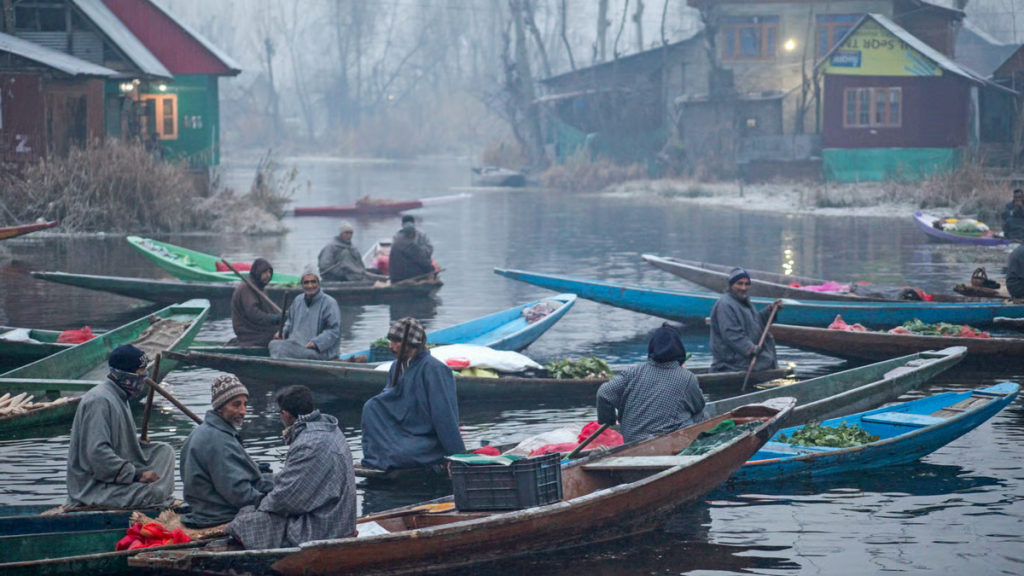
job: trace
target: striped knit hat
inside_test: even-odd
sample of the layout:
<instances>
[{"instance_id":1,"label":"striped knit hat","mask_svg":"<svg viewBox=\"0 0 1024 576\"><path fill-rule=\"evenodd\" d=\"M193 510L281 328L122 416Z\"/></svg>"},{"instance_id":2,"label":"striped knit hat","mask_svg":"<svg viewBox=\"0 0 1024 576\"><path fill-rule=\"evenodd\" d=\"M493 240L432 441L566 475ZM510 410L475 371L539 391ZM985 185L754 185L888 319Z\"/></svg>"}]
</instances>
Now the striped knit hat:
<instances>
[{"instance_id":1,"label":"striped knit hat","mask_svg":"<svg viewBox=\"0 0 1024 576\"><path fill-rule=\"evenodd\" d=\"M392 324L388 333L388 339L393 342L401 342L408 327L408 334L405 340L407 345L422 348L426 342L426 334L422 325L416 319L409 317L404 317Z\"/></svg>"},{"instance_id":2,"label":"striped knit hat","mask_svg":"<svg viewBox=\"0 0 1024 576\"><path fill-rule=\"evenodd\" d=\"M249 396L249 392L237 377L230 375L221 375L214 380L211 389L211 394L212 398L211 403L214 410L218 410L236 396L243 395Z\"/></svg>"}]
</instances>

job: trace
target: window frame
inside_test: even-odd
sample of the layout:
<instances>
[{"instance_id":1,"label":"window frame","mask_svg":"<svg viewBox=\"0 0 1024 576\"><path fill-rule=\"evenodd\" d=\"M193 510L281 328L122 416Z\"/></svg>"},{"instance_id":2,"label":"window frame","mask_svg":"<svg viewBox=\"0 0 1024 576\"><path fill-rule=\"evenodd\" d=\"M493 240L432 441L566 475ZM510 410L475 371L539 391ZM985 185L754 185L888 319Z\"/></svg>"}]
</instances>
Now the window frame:
<instances>
[{"instance_id":1,"label":"window frame","mask_svg":"<svg viewBox=\"0 0 1024 576\"><path fill-rule=\"evenodd\" d=\"M851 14L821 14L816 16L815 27L815 42L817 58L822 58L832 49L844 40L863 15ZM823 29L827 35L827 45L823 50L821 42L821 37ZM840 28L847 28L843 36L837 39L835 36L836 30Z\"/></svg>"},{"instance_id":2,"label":"window frame","mask_svg":"<svg viewBox=\"0 0 1024 576\"><path fill-rule=\"evenodd\" d=\"M780 21L779 16L751 16L747 17L724 17L721 22L721 57L723 61L737 62L748 61L768 61L777 60L779 55ZM741 34L742 30L754 30L758 32L760 41L758 56L747 56L742 53L742 43ZM727 40L730 34L732 35L732 46L728 45ZM731 49L733 54L728 54Z\"/></svg>"},{"instance_id":3,"label":"window frame","mask_svg":"<svg viewBox=\"0 0 1024 576\"><path fill-rule=\"evenodd\" d=\"M144 101L153 101L154 121L156 132L160 135L161 141L168 140L177 140L180 133L178 95L170 93L162 93L158 94L142 94L140 98ZM174 127L173 135L165 132L164 127L164 108L166 99L172 102L173 111L170 117Z\"/></svg>"},{"instance_id":4,"label":"window frame","mask_svg":"<svg viewBox=\"0 0 1024 576\"><path fill-rule=\"evenodd\" d=\"M851 129L903 128L902 87L853 87L844 89L843 108L843 127ZM880 111L884 115L883 120L878 120ZM878 96L883 96L881 102ZM880 110L878 104L883 104ZM896 96L895 103L892 96ZM855 121L851 122L851 116Z\"/></svg>"}]
</instances>

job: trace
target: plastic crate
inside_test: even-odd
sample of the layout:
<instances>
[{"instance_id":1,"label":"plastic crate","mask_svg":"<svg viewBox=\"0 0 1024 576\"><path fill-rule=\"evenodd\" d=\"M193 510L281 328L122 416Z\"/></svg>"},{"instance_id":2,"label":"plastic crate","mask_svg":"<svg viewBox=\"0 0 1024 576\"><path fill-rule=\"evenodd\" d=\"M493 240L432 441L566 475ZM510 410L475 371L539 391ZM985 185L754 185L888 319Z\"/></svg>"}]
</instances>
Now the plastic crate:
<instances>
[{"instance_id":1,"label":"plastic crate","mask_svg":"<svg viewBox=\"0 0 1024 576\"><path fill-rule=\"evenodd\" d=\"M462 511L489 510L516 510L554 503L562 500L561 463L561 454L554 453L543 456L518 460L509 466L499 465L470 465L455 463L451 468L455 507Z\"/></svg>"}]
</instances>

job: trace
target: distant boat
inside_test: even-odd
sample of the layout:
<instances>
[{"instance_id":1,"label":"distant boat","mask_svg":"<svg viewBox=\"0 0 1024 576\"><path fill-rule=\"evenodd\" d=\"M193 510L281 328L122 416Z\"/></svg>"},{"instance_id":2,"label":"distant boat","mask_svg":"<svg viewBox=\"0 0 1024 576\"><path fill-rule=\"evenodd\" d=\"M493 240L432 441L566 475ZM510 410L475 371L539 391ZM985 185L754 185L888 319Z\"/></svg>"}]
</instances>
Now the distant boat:
<instances>
[{"instance_id":1,"label":"distant boat","mask_svg":"<svg viewBox=\"0 0 1024 576\"><path fill-rule=\"evenodd\" d=\"M0 227L0 240L8 239L31 233L37 231L54 227L58 225L59 221L50 221L24 225L4 227Z\"/></svg>"},{"instance_id":2,"label":"distant boat","mask_svg":"<svg viewBox=\"0 0 1024 576\"><path fill-rule=\"evenodd\" d=\"M1003 238L990 231L977 235L960 234L951 232L935 227L934 223L943 219L918 211L914 215L914 220L919 229L932 238L937 240L954 243L988 246L996 246L1014 243L1020 241Z\"/></svg>"},{"instance_id":3,"label":"distant boat","mask_svg":"<svg viewBox=\"0 0 1024 576\"><path fill-rule=\"evenodd\" d=\"M736 483L826 476L841 473L863 473L867 470L913 462L953 442L992 418L1016 399L1020 386L1014 383L1002 383L997 385L962 393L950 392L821 422L821 427L858 426L879 440L858 446L837 448L792 444L778 441L781 434L791 437L804 426L782 429L728 480L727 485Z\"/></svg>"},{"instance_id":4,"label":"distant boat","mask_svg":"<svg viewBox=\"0 0 1024 576\"><path fill-rule=\"evenodd\" d=\"M375 200L366 196L357 200L356 204L352 205L312 207L297 207L293 209L293 215L297 217L318 216L334 217L353 216L386 216L395 215L410 210L421 208L426 205L437 204L467 198L472 195L466 193L442 196L413 200L400 201L386 200Z\"/></svg>"},{"instance_id":5,"label":"distant boat","mask_svg":"<svg viewBox=\"0 0 1024 576\"><path fill-rule=\"evenodd\" d=\"M0 365L7 366L20 366L46 357L53 354L75 346L75 344L56 342L63 331L55 330L49 330L27 329L28 340L13 340L5 339L4 336L9 335L14 331L23 329L4 326L0 326Z\"/></svg>"},{"instance_id":6,"label":"distant boat","mask_svg":"<svg viewBox=\"0 0 1024 576\"><path fill-rule=\"evenodd\" d=\"M526 177L522 172L491 166L472 168L472 182L473 186L482 187L523 187L527 185Z\"/></svg>"},{"instance_id":7,"label":"distant boat","mask_svg":"<svg viewBox=\"0 0 1024 576\"><path fill-rule=\"evenodd\" d=\"M219 257L164 242L129 235L126 239L130 245L159 267L179 279L189 281L212 282L239 282L238 276L224 265ZM300 276L287 274L276 271L270 283L298 285ZM249 262L235 267L243 274L248 275Z\"/></svg>"}]
</instances>

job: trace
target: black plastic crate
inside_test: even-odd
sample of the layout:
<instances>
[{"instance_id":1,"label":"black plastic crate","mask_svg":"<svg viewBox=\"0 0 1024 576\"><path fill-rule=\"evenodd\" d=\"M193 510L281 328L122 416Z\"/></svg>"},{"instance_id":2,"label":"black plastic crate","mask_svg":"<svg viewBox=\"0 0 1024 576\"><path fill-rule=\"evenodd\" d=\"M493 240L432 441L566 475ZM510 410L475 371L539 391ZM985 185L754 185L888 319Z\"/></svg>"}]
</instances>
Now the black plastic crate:
<instances>
[{"instance_id":1,"label":"black plastic crate","mask_svg":"<svg viewBox=\"0 0 1024 576\"><path fill-rule=\"evenodd\" d=\"M451 468L455 504L458 509L464 511L487 510L516 510L554 503L562 500L561 463L561 454L553 453L542 456L518 460L509 465L468 465L455 462Z\"/></svg>"}]
</instances>

